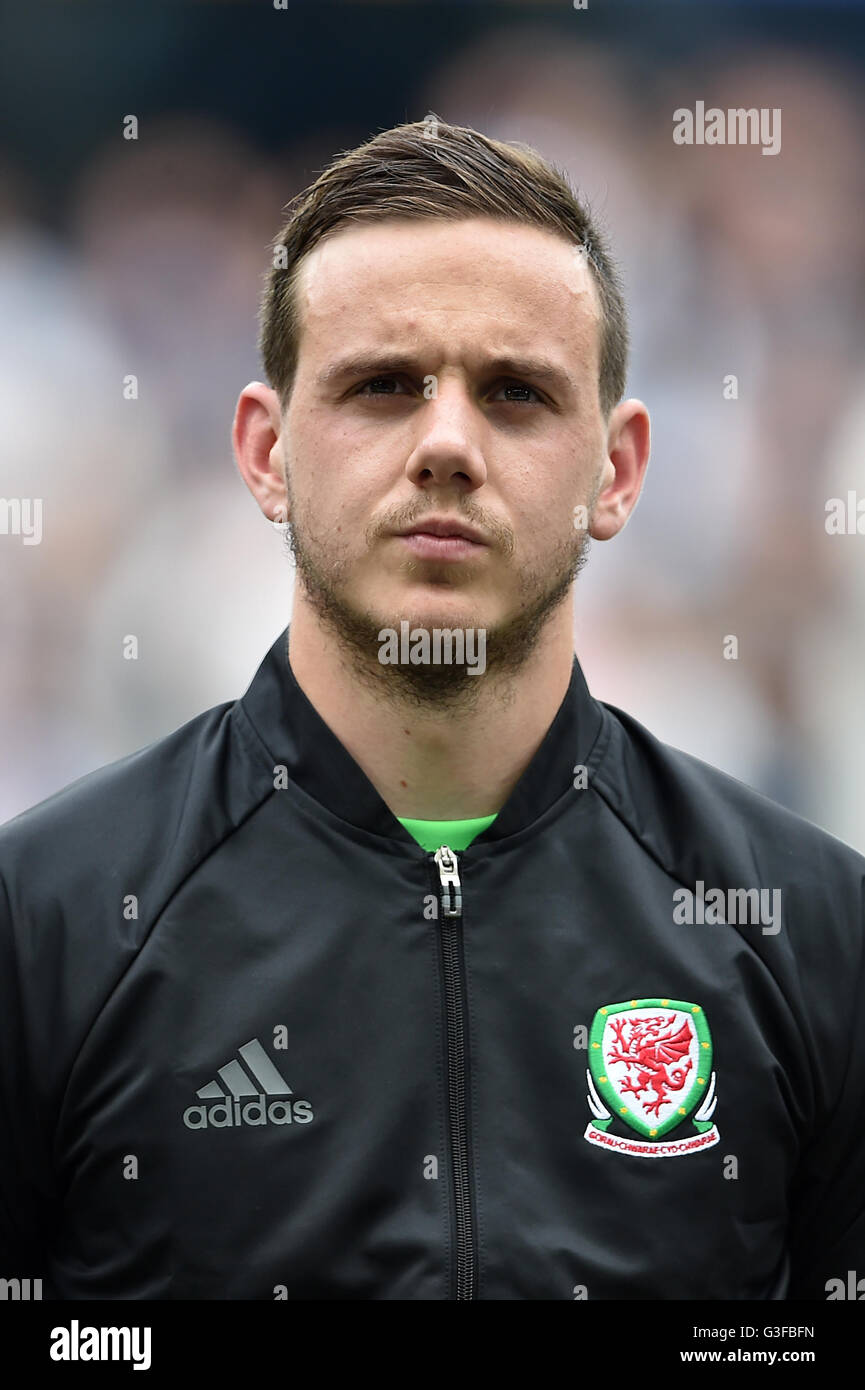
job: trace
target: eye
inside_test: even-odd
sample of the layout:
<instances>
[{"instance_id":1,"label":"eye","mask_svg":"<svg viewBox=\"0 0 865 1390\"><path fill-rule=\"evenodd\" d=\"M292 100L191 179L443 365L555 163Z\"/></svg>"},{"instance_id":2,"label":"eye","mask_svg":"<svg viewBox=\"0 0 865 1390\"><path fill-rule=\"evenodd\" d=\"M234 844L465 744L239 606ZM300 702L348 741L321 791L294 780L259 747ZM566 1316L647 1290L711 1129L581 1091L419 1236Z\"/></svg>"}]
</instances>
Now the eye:
<instances>
[{"instance_id":1,"label":"eye","mask_svg":"<svg viewBox=\"0 0 865 1390\"><path fill-rule=\"evenodd\" d=\"M398 394L396 387L403 385L399 377L391 375L382 375L368 380L359 387L355 394L371 396L394 395Z\"/></svg>"},{"instance_id":2,"label":"eye","mask_svg":"<svg viewBox=\"0 0 865 1390\"><path fill-rule=\"evenodd\" d=\"M543 403L542 397L536 390L525 383L518 381L506 381L497 390L521 394L514 396L504 403L527 404L534 404L532 400L528 399L529 396L534 397L534 402Z\"/></svg>"}]
</instances>

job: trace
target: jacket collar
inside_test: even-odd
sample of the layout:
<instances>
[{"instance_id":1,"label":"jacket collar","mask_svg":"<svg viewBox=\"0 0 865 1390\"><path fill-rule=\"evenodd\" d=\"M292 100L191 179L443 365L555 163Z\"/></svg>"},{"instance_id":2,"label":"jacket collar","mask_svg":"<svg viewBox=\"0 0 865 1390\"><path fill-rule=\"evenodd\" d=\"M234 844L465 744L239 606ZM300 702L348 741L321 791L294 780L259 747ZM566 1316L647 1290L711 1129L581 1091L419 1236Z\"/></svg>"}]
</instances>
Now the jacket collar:
<instances>
[{"instance_id":1,"label":"jacket collar","mask_svg":"<svg viewBox=\"0 0 865 1390\"><path fill-rule=\"evenodd\" d=\"M276 765L285 765L289 779L338 817L369 832L416 845L352 756L315 709L297 682L288 659L288 626L270 648L240 703ZM573 786L575 764L586 764L603 722L603 708L589 693L583 673L575 654L568 689L546 735L491 826L473 841L471 846L503 839L527 828Z\"/></svg>"}]
</instances>

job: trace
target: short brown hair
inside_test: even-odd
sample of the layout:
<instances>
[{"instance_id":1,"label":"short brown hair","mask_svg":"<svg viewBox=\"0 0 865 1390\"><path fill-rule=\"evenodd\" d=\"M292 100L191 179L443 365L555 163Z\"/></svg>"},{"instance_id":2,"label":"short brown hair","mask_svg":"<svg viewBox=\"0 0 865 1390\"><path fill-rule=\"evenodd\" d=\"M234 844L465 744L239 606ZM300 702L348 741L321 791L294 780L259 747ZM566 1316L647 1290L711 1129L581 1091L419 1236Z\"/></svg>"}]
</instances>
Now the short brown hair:
<instances>
[{"instance_id":1,"label":"short brown hair","mask_svg":"<svg viewBox=\"0 0 865 1390\"><path fill-rule=\"evenodd\" d=\"M430 114L425 121L404 124L384 131L358 147L338 155L307 189L298 194L285 208L288 218L273 244L274 256L261 303L259 345L268 380L284 405L288 399L296 369L300 329L294 290L303 258L328 235L353 223L399 218L454 220L482 216L536 226L563 236L584 252L593 274L600 301L599 401L605 417L623 395L627 368L628 338L627 317L619 277L602 235L563 174L527 145L501 142L466 127L451 125Z\"/></svg>"}]
</instances>

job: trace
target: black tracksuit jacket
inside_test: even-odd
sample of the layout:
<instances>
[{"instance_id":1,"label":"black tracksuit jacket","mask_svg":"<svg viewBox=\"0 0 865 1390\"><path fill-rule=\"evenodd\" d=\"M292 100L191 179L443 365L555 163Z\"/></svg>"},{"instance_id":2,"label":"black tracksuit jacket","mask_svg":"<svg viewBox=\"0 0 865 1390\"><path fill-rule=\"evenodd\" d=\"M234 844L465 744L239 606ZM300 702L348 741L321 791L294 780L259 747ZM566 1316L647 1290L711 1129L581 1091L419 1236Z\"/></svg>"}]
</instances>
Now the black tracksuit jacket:
<instances>
[{"instance_id":1,"label":"black tracksuit jacket","mask_svg":"<svg viewBox=\"0 0 865 1390\"><path fill-rule=\"evenodd\" d=\"M863 994L863 858L847 846L695 758L660 743L626 713L592 699L576 658L568 691L540 747L492 825L463 852L428 854L411 838L297 685L287 662L287 629L272 647L243 698L208 711L157 743L78 781L0 830L0 1278L43 1279L43 1298L205 1300L827 1299L829 1281L865 1277L865 1014Z\"/></svg>"}]
</instances>

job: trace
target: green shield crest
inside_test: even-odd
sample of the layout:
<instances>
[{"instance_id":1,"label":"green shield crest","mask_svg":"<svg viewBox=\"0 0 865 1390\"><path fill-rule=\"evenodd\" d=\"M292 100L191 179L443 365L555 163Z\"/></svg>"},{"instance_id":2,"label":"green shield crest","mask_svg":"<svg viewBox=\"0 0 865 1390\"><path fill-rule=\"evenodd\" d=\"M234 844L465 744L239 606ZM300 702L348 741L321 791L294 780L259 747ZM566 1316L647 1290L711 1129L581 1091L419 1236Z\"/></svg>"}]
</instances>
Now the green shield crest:
<instances>
[{"instance_id":1,"label":"green shield crest","mask_svg":"<svg viewBox=\"0 0 865 1390\"><path fill-rule=\"evenodd\" d=\"M644 1138L657 1141L696 1112L709 1095L712 1077L713 1047L709 1027L702 1007L690 1002L660 997L636 999L600 1007L594 1016L589 1039L589 1063L597 1097L608 1113L607 1118L595 1118L595 1128L606 1131L614 1115ZM693 1118L692 1123L699 1132L713 1128L710 1113L704 1118Z\"/></svg>"}]
</instances>

